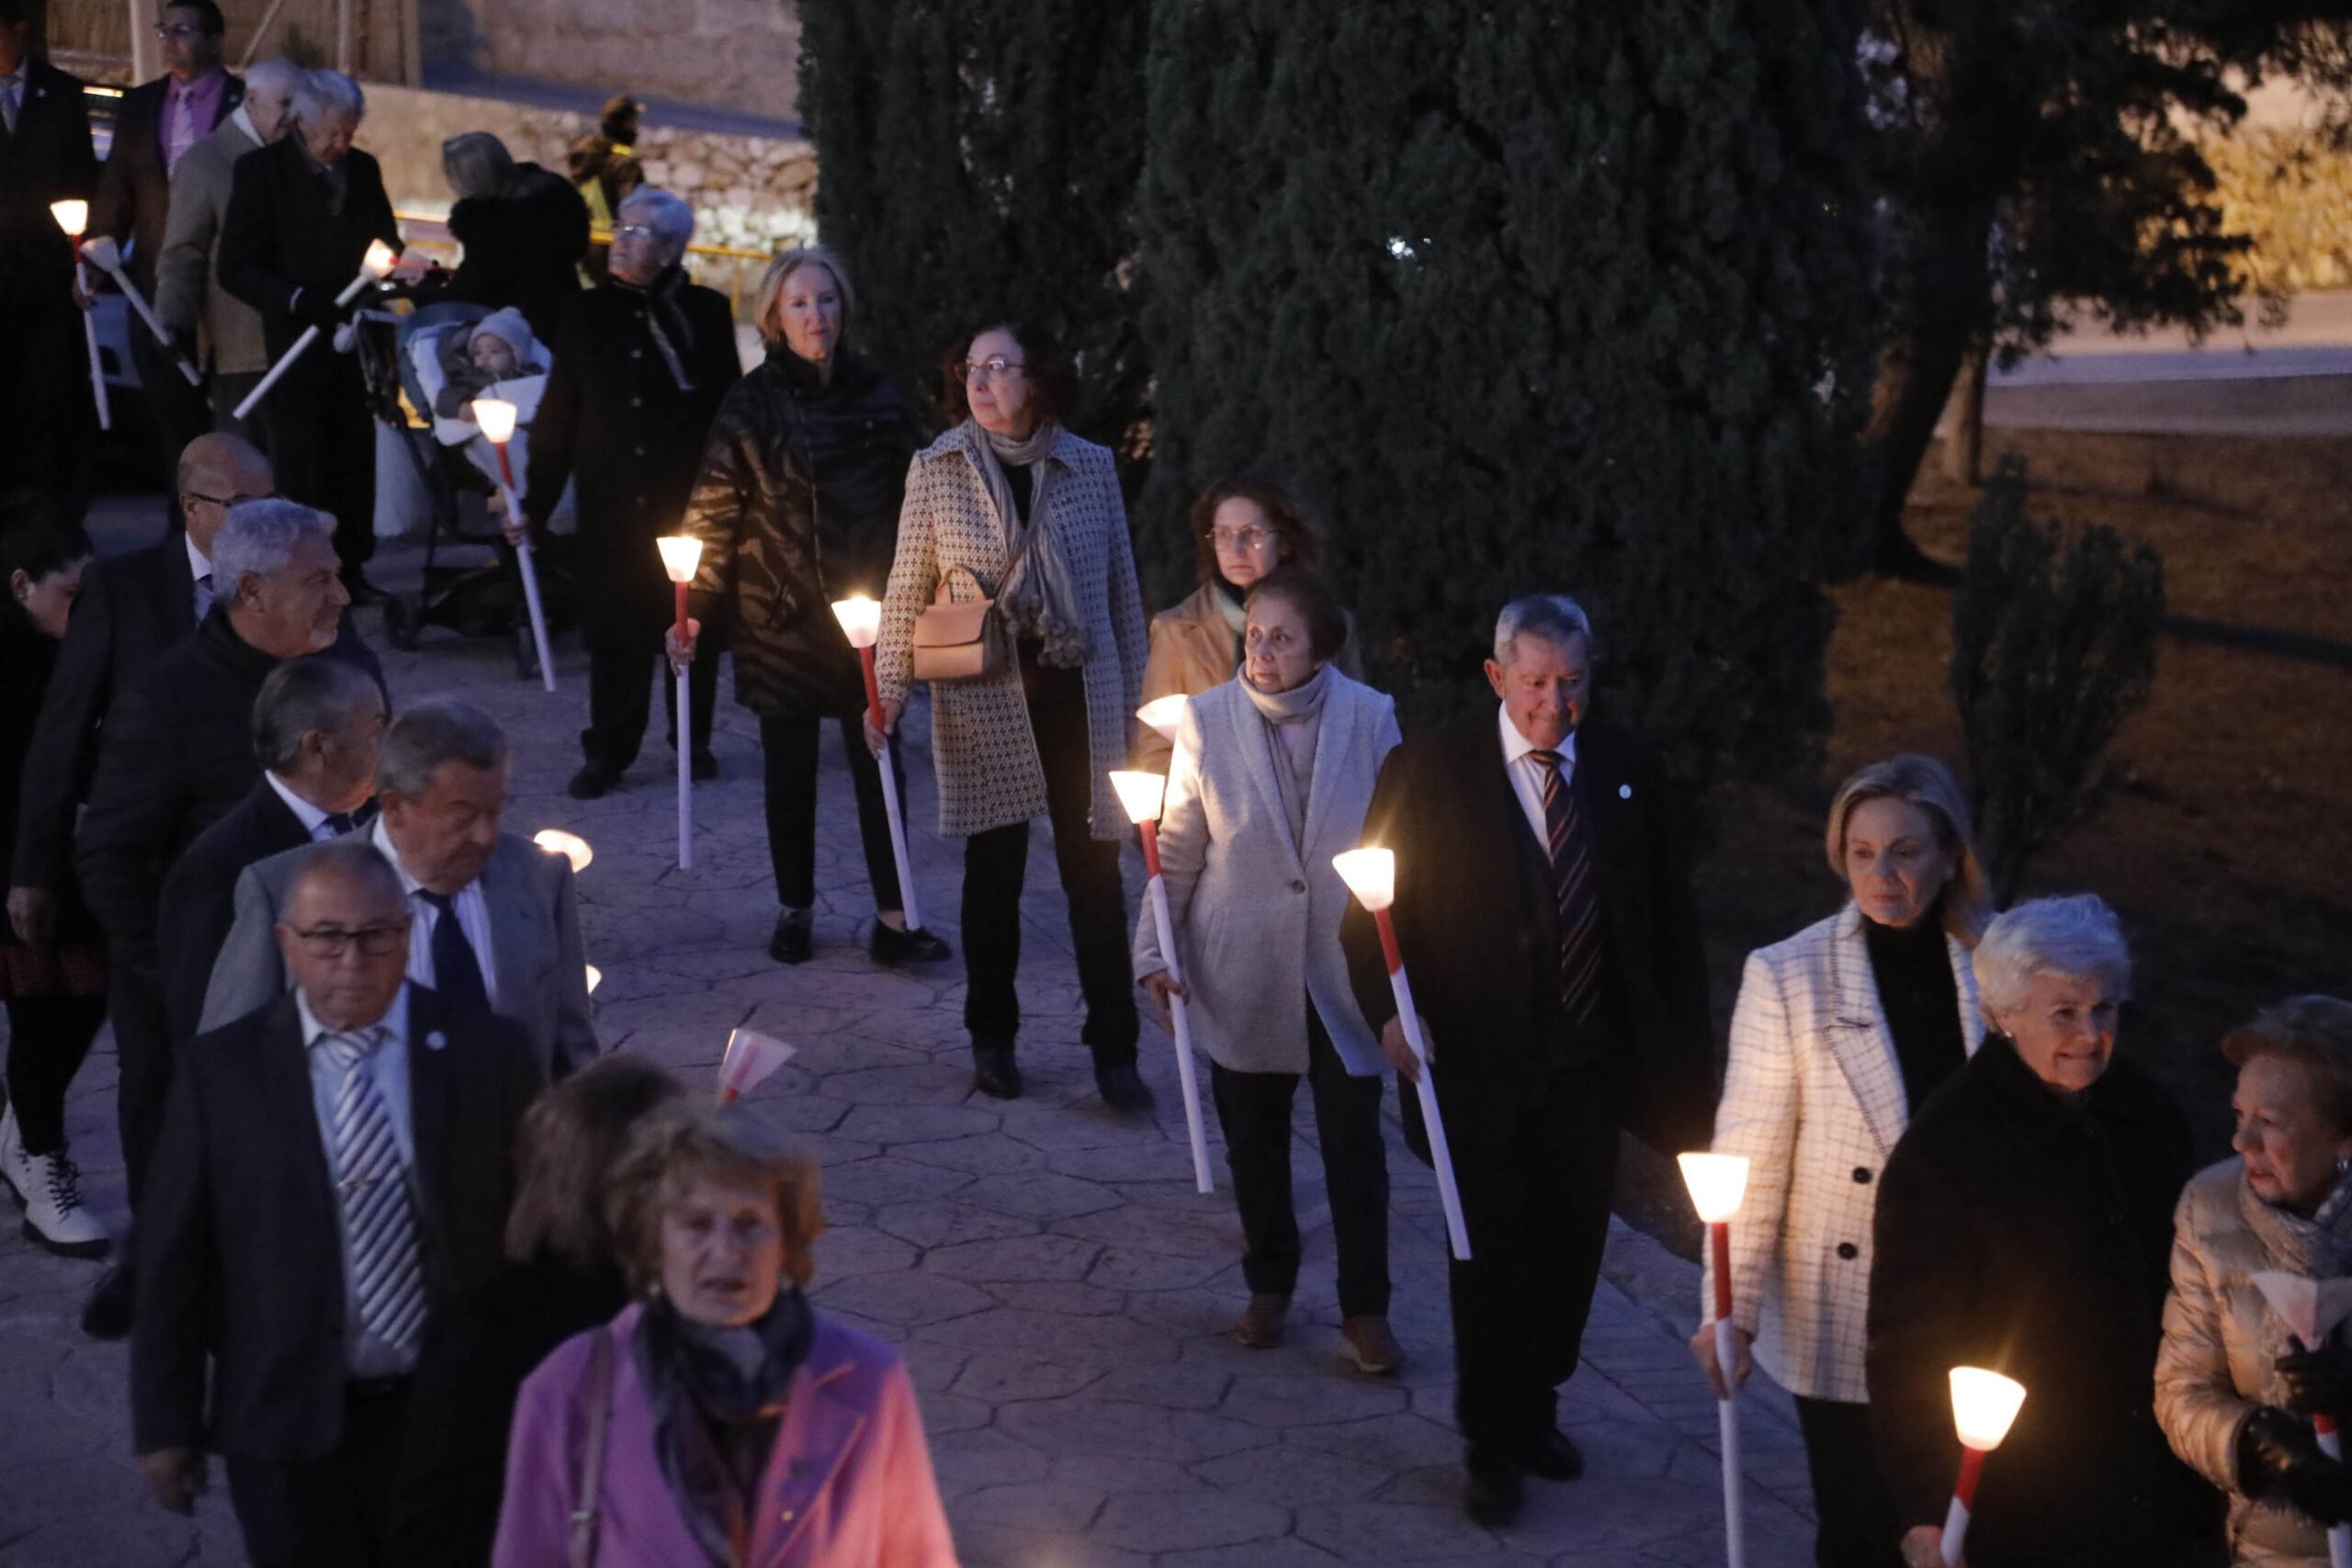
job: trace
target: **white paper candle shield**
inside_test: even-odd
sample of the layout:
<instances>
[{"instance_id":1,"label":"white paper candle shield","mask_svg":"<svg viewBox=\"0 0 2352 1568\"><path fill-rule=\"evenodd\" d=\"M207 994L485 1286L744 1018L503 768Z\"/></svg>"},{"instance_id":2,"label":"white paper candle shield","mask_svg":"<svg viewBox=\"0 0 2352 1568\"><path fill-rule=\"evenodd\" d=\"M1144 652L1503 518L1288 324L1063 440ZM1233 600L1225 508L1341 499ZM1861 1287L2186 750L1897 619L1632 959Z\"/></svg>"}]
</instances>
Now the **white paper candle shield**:
<instances>
[{"instance_id":1,"label":"white paper candle shield","mask_svg":"<svg viewBox=\"0 0 2352 1568\"><path fill-rule=\"evenodd\" d=\"M797 1054L795 1047L759 1032L741 1027L732 1031L721 1066L720 1081L722 1100L736 1100L776 1071Z\"/></svg>"},{"instance_id":2,"label":"white paper candle shield","mask_svg":"<svg viewBox=\"0 0 2352 1568\"><path fill-rule=\"evenodd\" d=\"M588 964L585 967L585 983L587 991L593 995L601 983L603 973L598 967Z\"/></svg>"},{"instance_id":3,"label":"white paper candle shield","mask_svg":"<svg viewBox=\"0 0 2352 1568\"><path fill-rule=\"evenodd\" d=\"M56 222L68 237L78 240L86 230L89 202L80 199L63 199L51 203L50 209Z\"/></svg>"},{"instance_id":4,"label":"white paper candle shield","mask_svg":"<svg viewBox=\"0 0 2352 1568\"><path fill-rule=\"evenodd\" d=\"M878 640L881 608L880 603L864 595L854 595L846 599L833 603L831 608L842 626L845 638L853 649L873 648Z\"/></svg>"},{"instance_id":5,"label":"white paper candle shield","mask_svg":"<svg viewBox=\"0 0 2352 1568\"><path fill-rule=\"evenodd\" d=\"M697 568L702 547L701 539L692 536L662 536L656 540L666 575L673 583L690 583Z\"/></svg>"},{"instance_id":6,"label":"white paper candle shield","mask_svg":"<svg viewBox=\"0 0 2352 1568\"><path fill-rule=\"evenodd\" d=\"M1375 847L1365 847L1334 855L1333 865L1345 884L1368 911L1376 913L1392 906L1395 901L1395 858L1392 851Z\"/></svg>"},{"instance_id":7,"label":"white paper candle shield","mask_svg":"<svg viewBox=\"0 0 2352 1568\"><path fill-rule=\"evenodd\" d=\"M484 436L495 446L503 446L511 440L516 427L519 411L514 403L496 398L478 398L470 405L475 421Z\"/></svg>"},{"instance_id":8,"label":"white paper candle shield","mask_svg":"<svg viewBox=\"0 0 2352 1568\"><path fill-rule=\"evenodd\" d=\"M1185 695L1179 694L1159 697L1145 704L1136 711L1137 719L1170 743L1174 741L1189 700Z\"/></svg>"},{"instance_id":9,"label":"white paper candle shield","mask_svg":"<svg viewBox=\"0 0 2352 1568\"><path fill-rule=\"evenodd\" d=\"M548 829L534 834L533 842L545 852L564 856L569 860L575 874L582 872L594 862L594 850L584 840L565 830Z\"/></svg>"},{"instance_id":10,"label":"white paper candle shield","mask_svg":"<svg viewBox=\"0 0 2352 1568\"><path fill-rule=\"evenodd\" d=\"M1676 1156L1700 1220L1710 1224L1726 1223L1736 1214L1743 1200L1750 1162L1744 1156L1688 1153Z\"/></svg>"},{"instance_id":11,"label":"white paper candle shield","mask_svg":"<svg viewBox=\"0 0 2352 1568\"><path fill-rule=\"evenodd\" d=\"M2337 1279L2316 1280L2278 1271L2262 1271L2249 1277L2271 1308L2306 1348L2314 1347L2329 1337L2352 1312L2352 1280Z\"/></svg>"},{"instance_id":12,"label":"white paper candle shield","mask_svg":"<svg viewBox=\"0 0 2352 1568\"><path fill-rule=\"evenodd\" d=\"M1167 780L1163 775L1133 770L1115 770L1109 776L1126 813L1134 823L1156 822L1161 814Z\"/></svg>"},{"instance_id":13,"label":"white paper candle shield","mask_svg":"<svg viewBox=\"0 0 2352 1568\"><path fill-rule=\"evenodd\" d=\"M1951 1369L1949 1374L1956 1431L1962 1446L1986 1453L1998 1448L2015 1419L2028 1393L2021 1384L1999 1373L1978 1368L1961 1367Z\"/></svg>"}]
</instances>

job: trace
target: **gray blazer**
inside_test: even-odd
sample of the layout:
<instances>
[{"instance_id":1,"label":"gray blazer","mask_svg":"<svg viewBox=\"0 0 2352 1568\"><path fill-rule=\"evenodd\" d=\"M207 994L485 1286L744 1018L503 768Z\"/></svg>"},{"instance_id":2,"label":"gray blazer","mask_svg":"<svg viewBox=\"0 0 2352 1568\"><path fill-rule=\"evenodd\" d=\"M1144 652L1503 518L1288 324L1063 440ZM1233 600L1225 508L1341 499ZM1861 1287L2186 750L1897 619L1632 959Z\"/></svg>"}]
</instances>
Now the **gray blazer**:
<instances>
[{"instance_id":1,"label":"gray blazer","mask_svg":"<svg viewBox=\"0 0 2352 1568\"><path fill-rule=\"evenodd\" d=\"M1177 737L1159 836L1172 925L1178 932L1193 1038L1216 1062L1232 1071L1304 1073L1307 1066L1307 999L1351 1074L1376 1077L1386 1064L1354 998L1338 932L1350 895L1332 864L1333 855L1358 846L1381 763L1400 739L1392 700L1333 670L1317 731L1303 845L1295 843L1275 773L1267 727L1236 680L1191 699ZM1133 942L1136 978L1166 968L1151 903L1146 899Z\"/></svg>"},{"instance_id":2,"label":"gray blazer","mask_svg":"<svg viewBox=\"0 0 2352 1568\"><path fill-rule=\"evenodd\" d=\"M590 1062L600 1053L591 1016L572 870L565 857L547 853L529 841L503 832L480 879L489 915L498 1013L520 1026L544 1075L552 1081ZM273 929L302 859L321 847L312 844L274 855L245 869L236 886L233 924L212 972L199 1027L208 1032L259 1010L290 988Z\"/></svg>"},{"instance_id":3,"label":"gray blazer","mask_svg":"<svg viewBox=\"0 0 2352 1568\"><path fill-rule=\"evenodd\" d=\"M269 365L259 313L221 288L216 272L217 246L231 191L234 162L259 145L231 115L190 148L171 174L169 204L163 245L157 258L155 310L168 330L180 339L197 333L199 355L209 353L213 371L230 374L263 372Z\"/></svg>"}]
</instances>

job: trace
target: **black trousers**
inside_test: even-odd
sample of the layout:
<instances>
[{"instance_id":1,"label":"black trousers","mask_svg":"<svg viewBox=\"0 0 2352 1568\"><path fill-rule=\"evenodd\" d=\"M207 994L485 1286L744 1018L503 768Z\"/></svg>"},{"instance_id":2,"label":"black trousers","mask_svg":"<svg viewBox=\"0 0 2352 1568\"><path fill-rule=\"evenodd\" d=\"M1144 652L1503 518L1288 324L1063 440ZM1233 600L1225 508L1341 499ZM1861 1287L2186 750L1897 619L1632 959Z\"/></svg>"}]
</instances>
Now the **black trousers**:
<instances>
[{"instance_id":1,"label":"black trousers","mask_svg":"<svg viewBox=\"0 0 2352 1568\"><path fill-rule=\"evenodd\" d=\"M815 824L821 719L813 714L761 719L766 825L779 904L803 910L814 904ZM894 914L903 909L878 763L863 739L862 714L838 718L858 809L861 844L876 911ZM903 816L905 806L905 772L898 747L892 747L893 785Z\"/></svg>"},{"instance_id":2,"label":"black trousers","mask_svg":"<svg viewBox=\"0 0 2352 1568\"><path fill-rule=\"evenodd\" d=\"M1868 1404L1797 1397L1794 1402L1805 1446L1817 1519L1815 1560L1818 1568L1901 1568L1900 1527L1893 1500L1875 1463Z\"/></svg>"},{"instance_id":3,"label":"black trousers","mask_svg":"<svg viewBox=\"0 0 2352 1568\"><path fill-rule=\"evenodd\" d=\"M675 740L675 684L657 636L643 650L618 651L590 649L590 722L580 737L585 759L617 771L626 769L638 756L649 720L653 685L662 688L672 745ZM697 755L709 752L722 650L715 638L704 637L688 673L693 747Z\"/></svg>"},{"instance_id":4,"label":"black trousers","mask_svg":"<svg viewBox=\"0 0 2352 1568\"><path fill-rule=\"evenodd\" d=\"M162 1127L171 1078L174 1055L162 982L155 976L118 957L109 971L107 1010L114 1030L118 1059L118 1119L130 1200L135 1216L142 1194L150 1159Z\"/></svg>"},{"instance_id":5,"label":"black trousers","mask_svg":"<svg viewBox=\"0 0 2352 1568\"><path fill-rule=\"evenodd\" d=\"M211 430L233 434L260 445L261 411L243 420L237 419L234 411L262 378L263 372L214 372L209 377L212 403Z\"/></svg>"},{"instance_id":6,"label":"black trousers","mask_svg":"<svg viewBox=\"0 0 2352 1568\"><path fill-rule=\"evenodd\" d=\"M1351 1075L1309 1002L1307 1010L1310 1087L1338 1256L1339 1301L1343 1316L1385 1315L1389 1303L1387 1213L1389 1188L1379 1113L1383 1078ZM1236 1071L1211 1063L1212 1095L1227 1145L1227 1161L1245 1237L1244 1277L1250 1292L1289 1295L1294 1291L1303 1254L1291 1189L1292 1109L1298 1074Z\"/></svg>"},{"instance_id":7,"label":"black trousers","mask_svg":"<svg viewBox=\"0 0 2352 1568\"><path fill-rule=\"evenodd\" d=\"M282 495L330 513L337 520L333 542L347 580L372 556L375 547L374 517L376 467L375 427L357 356L334 352L331 333L324 331L274 388L254 414Z\"/></svg>"},{"instance_id":8,"label":"black trousers","mask_svg":"<svg viewBox=\"0 0 2352 1568\"><path fill-rule=\"evenodd\" d=\"M1029 716L1045 773L1058 874L1065 893L1086 1016L1080 1036L1091 1048L1097 1070L1135 1062L1139 1025L1132 984L1120 866L1121 841L1093 840L1088 823L1093 776L1081 671L1031 667L1023 652ZM1020 953L1020 905L1024 886L1030 824L1023 822L978 832L967 839L960 920L967 979L965 1021L975 1046L1011 1046L1020 1025L1015 981Z\"/></svg>"},{"instance_id":9,"label":"black trousers","mask_svg":"<svg viewBox=\"0 0 2352 1568\"><path fill-rule=\"evenodd\" d=\"M254 1568L396 1568L390 1547L390 1504L401 1464L408 1391L407 1379L346 1386L343 1437L334 1450L316 1460L285 1461L229 1457L226 1464L230 1496Z\"/></svg>"},{"instance_id":10,"label":"black trousers","mask_svg":"<svg viewBox=\"0 0 2352 1568\"><path fill-rule=\"evenodd\" d=\"M158 343L144 322L134 318L130 322L130 355L155 430L159 455L153 475L176 510L178 457L186 444L209 430L211 417L203 386L191 386L184 378L174 356Z\"/></svg>"},{"instance_id":11,"label":"black trousers","mask_svg":"<svg viewBox=\"0 0 2352 1568\"><path fill-rule=\"evenodd\" d=\"M10 1030L6 1077L9 1102L16 1113L21 1145L28 1155L47 1155L65 1148L64 1101L69 1086L86 1056L107 1010L105 997L60 995L11 998L5 1004Z\"/></svg>"},{"instance_id":12,"label":"black trousers","mask_svg":"<svg viewBox=\"0 0 2352 1568\"><path fill-rule=\"evenodd\" d=\"M1447 1121L1473 1258L1448 1261L1457 1379L1456 1420L1472 1452L1502 1455L1543 1438L1555 1426L1557 1386L1573 1375L1606 1240L1619 1134L1615 1076L1603 1068L1555 1070L1544 1081L1530 1083L1512 1114ZM1446 1083L1442 1057L1436 1082L1442 1097Z\"/></svg>"}]
</instances>

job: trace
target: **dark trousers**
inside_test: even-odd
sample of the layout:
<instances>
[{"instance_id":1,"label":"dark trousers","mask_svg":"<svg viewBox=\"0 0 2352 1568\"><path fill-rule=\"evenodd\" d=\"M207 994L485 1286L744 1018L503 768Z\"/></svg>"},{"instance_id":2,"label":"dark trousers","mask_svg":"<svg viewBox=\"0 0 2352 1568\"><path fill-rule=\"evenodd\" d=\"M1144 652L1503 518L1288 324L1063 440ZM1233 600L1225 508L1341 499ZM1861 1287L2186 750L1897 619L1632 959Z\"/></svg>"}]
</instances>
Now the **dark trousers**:
<instances>
[{"instance_id":1,"label":"dark trousers","mask_svg":"<svg viewBox=\"0 0 2352 1568\"><path fill-rule=\"evenodd\" d=\"M334 352L331 333L323 331L254 412L281 494L329 513L335 517L334 548L345 574L345 585L374 552L375 430L357 356Z\"/></svg>"},{"instance_id":2,"label":"dark trousers","mask_svg":"<svg viewBox=\"0 0 2352 1568\"><path fill-rule=\"evenodd\" d=\"M209 377L212 403L211 430L233 434L259 445L261 430L260 410L243 421L233 412L262 378L263 372L215 372Z\"/></svg>"},{"instance_id":3,"label":"dark trousers","mask_svg":"<svg viewBox=\"0 0 2352 1568\"><path fill-rule=\"evenodd\" d=\"M1899 1523L1894 1502L1875 1463L1868 1404L1796 1397L1794 1403L1805 1446L1817 1520L1815 1560L1818 1568L1900 1568Z\"/></svg>"},{"instance_id":4,"label":"dark trousers","mask_svg":"<svg viewBox=\"0 0 2352 1568\"><path fill-rule=\"evenodd\" d=\"M766 826L779 902L787 908L807 909L814 903L815 824L821 719L811 715L761 719ZM859 714L838 719L858 808L861 841L876 911L894 914L903 909L877 761L866 747ZM892 747L893 785L904 815L905 775L899 748Z\"/></svg>"},{"instance_id":5,"label":"dark trousers","mask_svg":"<svg viewBox=\"0 0 2352 1568\"><path fill-rule=\"evenodd\" d=\"M1456 1416L1472 1452L1501 1454L1542 1439L1555 1426L1555 1387L1574 1374L1606 1239L1619 1133L1614 1076L1597 1068L1561 1069L1528 1086L1512 1113L1456 1121L1444 1101L1473 1258L1448 1262L1457 1376ZM1436 1083L1442 1097L1446 1082L1442 1060Z\"/></svg>"},{"instance_id":6,"label":"dark trousers","mask_svg":"<svg viewBox=\"0 0 2352 1568\"><path fill-rule=\"evenodd\" d=\"M135 1217L141 1195L152 1153L162 1128L171 1078L173 1056L166 1008L160 979L128 962L116 961L110 968L107 1007L114 1031L118 1060L118 1118L130 1199Z\"/></svg>"},{"instance_id":7,"label":"dark trousers","mask_svg":"<svg viewBox=\"0 0 2352 1568\"><path fill-rule=\"evenodd\" d=\"M230 1497L254 1568L395 1568L390 1546L390 1503L401 1467L408 1389L407 1380L387 1380L376 1384L351 1384L346 1389L342 1439L332 1452L316 1460L283 1461L229 1457L226 1465Z\"/></svg>"},{"instance_id":8,"label":"dark trousers","mask_svg":"<svg viewBox=\"0 0 2352 1568\"><path fill-rule=\"evenodd\" d=\"M9 998L6 1005L10 1032L6 1075L8 1100L15 1111L22 1147L29 1155L47 1155L65 1148L64 1100L71 1083L86 1056L107 1010L105 997L61 995Z\"/></svg>"},{"instance_id":9,"label":"dark trousers","mask_svg":"<svg viewBox=\"0 0 2352 1568\"><path fill-rule=\"evenodd\" d=\"M1029 667L1024 658L1029 716L1044 770L1059 878L1065 893L1086 1016L1081 1036L1091 1050L1097 1070L1134 1063L1138 1029L1126 938L1127 925L1120 873L1121 841L1093 840L1088 823L1093 777L1081 671ZM1025 880L1030 824L1022 822L978 832L967 839L960 919L967 980L965 1022L976 1046L1011 1046L1018 1031L1020 1012L1015 983L1020 952L1020 905Z\"/></svg>"},{"instance_id":10,"label":"dark trousers","mask_svg":"<svg viewBox=\"0 0 2352 1568\"><path fill-rule=\"evenodd\" d=\"M143 321L133 319L130 323L130 354L155 430L159 453L154 477L163 491L176 508L178 457L187 444L210 428L210 413L202 385L191 386L182 375L175 358L159 344Z\"/></svg>"},{"instance_id":11,"label":"dark trousers","mask_svg":"<svg viewBox=\"0 0 2352 1568\"><path fill-rule=\"evenodd\" d=\"M626 769L638 756L649 720L652 685L662 688L671 743L675 744L675 683L657 637L642 650L621 651L590 650L590 722L580 737L585 759L617 771ZM707 636L701 641L688 676L693 748L697 754L709 752L722 649Z\"/></svg>"},{"instance_id":12,"label":"dark trousers","mask_svg":"<svg viewBox=\"0 0 2352 1568\"><path fill-rule=\"evenodd\" d=\"M1389 1189L1379 1111L1384 1081L1379 1076L1357 1077L1348 1073L1310 1002L1307 1009L1310 1086L1338 1258L1339 1302L1343 1316L1385 1315L1389 1303L1387 1213ZM1239 1072L1211 1063L1212 1092L1227 1146L1227 1161L1245 1237L1244 1277L1250 1292L1287 1295L1294 1291L1303 1254L1291 1189L1292 1107L1299 1075L1275 1072Z\"/></svg>"}]
</instances>

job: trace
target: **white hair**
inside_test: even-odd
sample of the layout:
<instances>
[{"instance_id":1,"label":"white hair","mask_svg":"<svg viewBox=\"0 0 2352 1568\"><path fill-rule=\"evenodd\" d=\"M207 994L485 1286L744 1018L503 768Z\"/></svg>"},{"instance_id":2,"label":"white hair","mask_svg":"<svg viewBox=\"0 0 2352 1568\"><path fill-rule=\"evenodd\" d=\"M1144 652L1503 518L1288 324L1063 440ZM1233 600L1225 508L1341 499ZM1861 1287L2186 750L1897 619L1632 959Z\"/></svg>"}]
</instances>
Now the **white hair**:
<instances>
[{"instance_id":1,"label":"white hair","mask_svg":"<svg viewBox=\"0 0 2352 1568\"><path fill-rule=\"evenodd\" d=\"M257 90L280 96L290 101L300 91L307 73L294 62L281 55L256 62L245 69L244 79L247 92Z\"/></svg>"},{"instance_id":2,"label":"white hair","mask_svg":"<svg viewBox=\"0 0 2352 1568\"><path fill-rule=\"evenodd\" d=\"M363 91L356 79L336 70L322 68L308 72L295 90L292 99L295 114L306 123L313 123L322 116L332 114L349 118L356 122L364 118L366 106Z\"/></svg>"},{"instance_id":3,"label":"white hair","mask_svg":"<svg viewBox=\"0 0 2352 1568\"><path fill-rule=\"evenodd\" d=\"M2098 896L2086 894L2030 900L1996 916L1973 952L1973 968L1984 1017L1991 1023L1996 1013L2021 1007L2035 979L2047 976L2098 979L2109 987L2118 1000L2130 994L2131 959L2117 916Z\"/></svg>"},{"instance_id":4,"label":"white hair","mask_svg":"<svg viewBox=\"0 0 2352 1568\"><path fill-rule=\"evenodd\" d=\"M682 198L669 191L643 186L628 196L622 202L616 218L626 220L634 211L641 215L647 227L650 228L673 261L684 254L695 228L693 208Z\"/></svg>"},{"instance_id":5,"label":"white hair","mask_svg":"<svg viewBox=\"0 0 2352 1568\"><path fill-rule=\"evenodd\" d=\"M336 522L329 513L287 500L273 498L241 502L229 508L212 544L210 558L216 589L232 603L247 577L273 578L287 570L300 537L310 534L331 543Z\"/></svg>"},{"instance_id":6,"label":"white hair","mask_svg":"<svg viewBox=\"0 0 2352 1568\"><path fill-rule=\"evenodd\" d=\"M1514 643L1521 636L1532 636L1563 649L1571 637L1582 636L1590 652L1596 643L1589 616L1576 600L1566 595L1540 593L1523 596L1508 604L1498 616L1495 631L1493 660L1499 665L1510 665Z\"/></svg>"}]
</instances>

